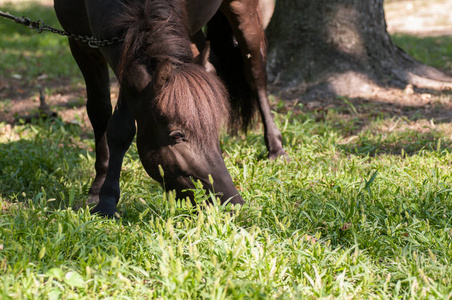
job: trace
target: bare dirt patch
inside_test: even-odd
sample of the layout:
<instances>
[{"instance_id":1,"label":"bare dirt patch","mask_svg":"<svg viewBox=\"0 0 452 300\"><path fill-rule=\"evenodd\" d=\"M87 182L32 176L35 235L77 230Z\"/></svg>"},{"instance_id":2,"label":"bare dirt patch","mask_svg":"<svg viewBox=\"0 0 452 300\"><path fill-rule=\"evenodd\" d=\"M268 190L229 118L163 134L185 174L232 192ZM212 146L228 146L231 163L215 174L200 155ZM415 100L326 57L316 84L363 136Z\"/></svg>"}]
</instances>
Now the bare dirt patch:
<instances>
[{"instance_id":1,"label":"bare dirt patch","mask_svg":"<svg viewBox=\"0 0 452 300\"><path fill-rule=\"evenodd\" d=\"M25 81L20 79L8 78L3 78L0 84L0 99L7 99L9 100L0 102L0 122L5 122L9 124L21 123L25 120L29 121L31 117L39 113L40 100L40 88L45 96L45 102L49 105L52 112L56 112L58 116L65 122L78 124L85 129L90 129L90 123L85 109L86 99L86 93L84 85L71 83L71 80L66 78L47 80L39 80ZM111 97L114 103L118 95L119 88L114 78L112 79Z\"/></svg>"}]
</instances>

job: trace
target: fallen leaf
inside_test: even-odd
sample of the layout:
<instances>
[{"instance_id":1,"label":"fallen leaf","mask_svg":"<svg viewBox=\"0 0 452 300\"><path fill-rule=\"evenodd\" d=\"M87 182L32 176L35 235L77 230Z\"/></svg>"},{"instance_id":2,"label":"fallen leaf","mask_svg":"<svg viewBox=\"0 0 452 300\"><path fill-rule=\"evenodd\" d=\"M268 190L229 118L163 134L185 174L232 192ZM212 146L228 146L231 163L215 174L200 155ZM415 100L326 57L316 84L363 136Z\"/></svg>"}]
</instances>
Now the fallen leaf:
<instances>
[{"instance_id":1,"label":"fallen leaf","mask_svg":"<svg viewBox=\"0 0 452 300\"><path fill-rule=\"evenodd\" d=\"M311 101L306 104L306 108L309 109L317 109L321 108L322 104L320 101Z\"/></svg>"},{"instance_id":2,"label":"fallen leaf","mask_svg":"<svg viewBox=\"0 0 452 300\"><path fill-rule=\"evenodd\" d=\"M83 278L78 272L72 271L65 274L64 280L66 283L72 287L77 287L81 288L85 286L85 283Z\"/></svg>"},{"instance_id":3,"label":"fallen leaf","mask_svg":"<svg viewBox=\"0 0 452 300\"><path fill-rule=\"evenodd\" d=\"M405 93L403 94L410 95L414 94L414 92L413 85L409 84L405 87L405 88L403 92Z\"/></svg>"},{"instance_id":4,"label":"fallen leaf","mask_svg":"<svg viewBox=\"0 0 452 300\"><path fill-rule=\"evenodd\" d=\"M306 241L311 242L311 244L315 244L317 241L318 240L314 237L309 235L305 235L304 237Z\"/></svg>"},{"instance_id":5,"label":"fallen leaf","mask_svg":"<svg viewBox=\"0 0 452 300\"><path fill-rule=\"evenodd\" d=\"M347 230L351 227L351 223L344 223L344 224L341 228L340 230L343 231Z\"/></svg>"},{"instance_id":6,"label":"fallen leaf","mask_svg":"<svg viewBox=\"0 0 452 300\"><path fill-rule=\"evenodd\" d=\"M427 101L431 100L432 96L431 94L425 93L423 94L421 94L421 100L426 101Z\"/></svg>"},{"instance_id":7,"label":"fallen leaf","mask_svg":"<svg viewBox=\"0 0 452 300\"><path fill-rule=\"evenodd\" d=\"M48 78L48 75L47 74L43 74L39 76L38 75L37 80L43 80Z\"/></svg>"}]
</instances>

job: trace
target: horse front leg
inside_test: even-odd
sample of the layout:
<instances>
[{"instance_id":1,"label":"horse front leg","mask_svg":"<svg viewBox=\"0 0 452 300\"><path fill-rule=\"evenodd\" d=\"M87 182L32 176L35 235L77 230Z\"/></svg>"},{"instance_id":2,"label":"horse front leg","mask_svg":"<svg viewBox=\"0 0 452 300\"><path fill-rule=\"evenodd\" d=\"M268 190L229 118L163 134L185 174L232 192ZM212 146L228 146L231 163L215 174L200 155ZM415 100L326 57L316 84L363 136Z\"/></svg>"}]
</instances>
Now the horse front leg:
<instances>
[{"instance_id":1,"label":"horse front leg","mask_svg":"<svg viewBox=\"0 0 452 300\"><path fill-rule=\"evenodd\" d=\"M258 0L226 0L221 7L221 11L226 17L231 26L241 51L244 63L245 73L247 80L258 99L258 104L264 127L264 138L269 154L269 158L274 159L280 156L284 156L285 152L282 146L282 136L274 121L271 111L267 95L266 49L266 41L263 27L260 19L260 15L258 7Z\"/></svg>"},{"instance_id":2,"label":"horse front leg","mask_svg":"<svg viewBox=\"0 0 452 300\"><path fill-rule=\"evenodd\" d=\"M106 135L106 130L109 119L112 113L112 109L110 95L110 83L107 63L99 51L88 47L88 45L80 44L76 41L70 39L69 41L71 52L81 71L85 81L87 94L87 112L94 132L96 157L95 166L96 175L89 191L87 204L96 203L99 201L99 195L100 189L105 179L107 171L109 154Z\"/></svg>"},{"instance_id":3,"label":"horse front leg","mask_svg":"<svg viewBox=\"0 0 452 300\"><path fill-rule=\"evenodd\" d=\"M107 138L109 150L109 156L108 169L105 180L100 191L99 198L99 203L91 211L91 213L97 213L103 216L113 217L117 212L117 206L120 196L120 192L119 183L121 168L124 156L131 144L136 132L135 120L123 96L120 94L117 105L112 117L110 119L107 130Z\"/></svg>"}]
</instances>

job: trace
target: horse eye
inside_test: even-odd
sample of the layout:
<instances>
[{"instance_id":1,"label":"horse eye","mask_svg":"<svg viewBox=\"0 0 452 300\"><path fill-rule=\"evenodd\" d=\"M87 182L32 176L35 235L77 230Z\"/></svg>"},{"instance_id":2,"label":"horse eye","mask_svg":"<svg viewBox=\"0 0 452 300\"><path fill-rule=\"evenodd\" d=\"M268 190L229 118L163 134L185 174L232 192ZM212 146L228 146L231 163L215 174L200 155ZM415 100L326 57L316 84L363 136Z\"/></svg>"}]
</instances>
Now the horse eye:
<instances>
[{"instance_id":1,"label":"horse eye","mask_svg":"<svg viewBox=\"0 0 452 300\"><path fill-rule=\"evenodd\" d=\"M170 133L170 137L173 141L177 143L182 141L185 140L185 134L183 132L179 131L174 131Z\"/></svg>"}]
</instances>

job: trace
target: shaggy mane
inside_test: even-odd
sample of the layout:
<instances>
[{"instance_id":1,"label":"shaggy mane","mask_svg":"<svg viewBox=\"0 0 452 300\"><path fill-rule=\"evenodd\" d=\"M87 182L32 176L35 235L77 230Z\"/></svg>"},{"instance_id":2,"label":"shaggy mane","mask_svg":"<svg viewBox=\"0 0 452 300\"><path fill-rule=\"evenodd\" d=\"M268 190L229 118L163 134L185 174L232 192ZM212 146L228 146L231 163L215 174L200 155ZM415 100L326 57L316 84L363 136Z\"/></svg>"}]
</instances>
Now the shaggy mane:
<instances>
[{"instance_id":1,"label":"shaggy mane","mask_svg":"<svg viewBox=\"0 0 452 300\"><path fill-rule=\"evenodd\" d=\"M163 86L154 84L154 99L150 94L149 104L168 122L175 123L188 131L188 138L196 141L200 146L212 143L218 144L219 129L229 117L229 109L228 96L224 84L214 75L209 73L202 67L193 63L193 56L189 34L188 16L186 11L185 0L144 0L126 4L125 12L122 18L122 26L127 29L124 43L122 56L118 67L120 83L123 76L127 76L127 69L134 64L144 64L153 81L158 77L157 71L159 64L166 60L170 61L173 67L171 75Z\"/></svg>"}]
</instances>

